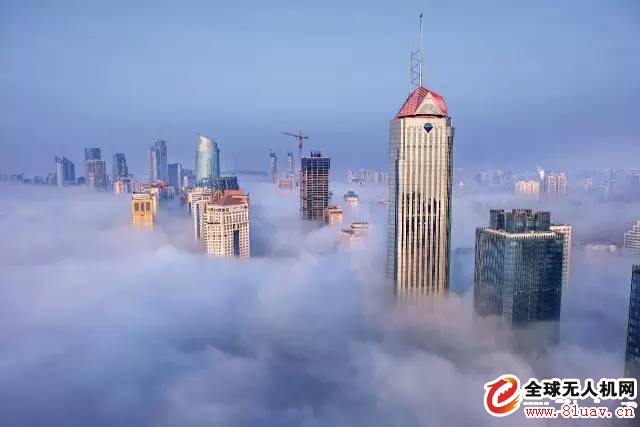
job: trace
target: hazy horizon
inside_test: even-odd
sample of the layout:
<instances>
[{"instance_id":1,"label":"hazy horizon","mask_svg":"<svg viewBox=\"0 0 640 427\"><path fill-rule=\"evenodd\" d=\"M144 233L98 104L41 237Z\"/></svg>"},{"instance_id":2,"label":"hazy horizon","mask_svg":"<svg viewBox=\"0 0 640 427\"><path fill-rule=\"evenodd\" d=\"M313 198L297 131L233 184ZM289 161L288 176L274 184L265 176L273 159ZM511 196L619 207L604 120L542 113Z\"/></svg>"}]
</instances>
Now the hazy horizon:
<instances>
[{"instance_id":1,"label":"hazy horizon","mask_svg":"<svg viewBox=\"0 0 640 427\"><path fill-rule=\"evenodd\" d=\"M114 1L109 3L4 1L0 7L0 120L0 171L43 175L53 170L53 156L62 154L81 166L84 147L98 146L109 163L114 152L125 152L132 174L147 175L147 149L157 139L167 140L169 159L192 167L196 133L208 135L220 143L222 168L267 169L269 149L276 150L282 159L296 144L279 132L301 130L311 136L308 148L320 149L334 159L335 168L387 169L388 123L408 94L408 49L417 43L417 14L425 13L425 85L445 96L456 130L454 167L527 169L537 165L556 170L583 167L634 167L638 144L639 57L633 53L640 50L640 3L630 0L612 2L584 1L522 3L506 1L487 2L461 1L443 3L410 1L397 4L354 2L285 2L277 7L261 2L225 3L195 2L186 7L171 3Z\"/></svg>"}]
</instances>

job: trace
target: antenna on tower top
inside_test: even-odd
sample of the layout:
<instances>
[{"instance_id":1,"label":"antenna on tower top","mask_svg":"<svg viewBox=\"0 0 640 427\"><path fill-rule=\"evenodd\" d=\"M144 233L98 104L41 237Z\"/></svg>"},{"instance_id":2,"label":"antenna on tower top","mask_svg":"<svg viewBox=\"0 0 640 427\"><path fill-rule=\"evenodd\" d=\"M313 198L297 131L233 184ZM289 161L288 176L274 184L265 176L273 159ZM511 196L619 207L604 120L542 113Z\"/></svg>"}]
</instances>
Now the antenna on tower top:
<instances>
[{"instance_id":1,"label":"antenna on tower top","mask_svg":"<svg viewBox=\"0 0 640 427\"><path fill-rule=\"evenodd\" d=\"M423 17L422 12L419 17L419 46L417 50L413 50L410 45L410 92L423 85L422 84L423 52L423 32L422 25Z\"/></svg>"}]
</instances>

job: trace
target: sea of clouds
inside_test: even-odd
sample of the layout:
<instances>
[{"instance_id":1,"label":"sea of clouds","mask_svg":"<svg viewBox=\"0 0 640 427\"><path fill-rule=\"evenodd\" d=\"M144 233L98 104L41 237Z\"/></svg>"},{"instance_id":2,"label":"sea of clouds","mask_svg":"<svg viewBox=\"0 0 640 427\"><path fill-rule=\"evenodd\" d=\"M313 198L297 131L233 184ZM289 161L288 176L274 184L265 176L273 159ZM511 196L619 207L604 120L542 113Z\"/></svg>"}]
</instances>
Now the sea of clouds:
<instances>
[{"instance_id":1,"label":"sea of clouds","mask_svg":"<svg viewBox=\"0 0 640 427\"><path fill-rule=\"evenodd\" d=\"M0 185L0 425L5 426L435 426L548 425L544 421L526 421L520 414L500 419L489 416L483 407L483 384L509 372L522 378L622 377L631 267L640 260L618 255L588 258L580 247L574 248L571 285L564 293L559 345L528 355L512 347L511 333L495 319L473 316L473 254L455 253L455 248L473 248L474 228L487 224L489 208L536 207L536 202L515 199L510 195L455 195L453 214L452 294L433 305L397 301L385 281L386 208L375 202L386 199L386 188L356 188L362 198L360 206L345 210L345 221L370 221L373 235L362 241L341 241L338 226L315 228L299 222L297 193L278 192L272 184L241 178L241 184L251 193L251 259L227 259L204 256L193 241L191 219L177 201L162 208L154 232L131 230L128 198L71 188ZM553 221L573 224L575 242L616 241L639 215L639 204L566 203L550 207ZM332 186L337 202L349 186L336 184ZM568 420L552 420L549 425L582 425ZM588 425L611 425L611 421L588 420Z\"/></svg>"}]
</instances>

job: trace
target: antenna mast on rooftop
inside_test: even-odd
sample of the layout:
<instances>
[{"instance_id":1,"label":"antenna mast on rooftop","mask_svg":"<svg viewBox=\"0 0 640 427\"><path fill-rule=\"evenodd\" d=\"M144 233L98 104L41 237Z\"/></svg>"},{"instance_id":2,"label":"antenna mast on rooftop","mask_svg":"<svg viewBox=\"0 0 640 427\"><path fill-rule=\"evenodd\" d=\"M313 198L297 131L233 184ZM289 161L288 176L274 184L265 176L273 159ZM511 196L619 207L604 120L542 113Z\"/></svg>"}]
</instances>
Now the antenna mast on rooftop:
<instances>
[{"instance_id":1,"label":"antenna mast on rooftop","mask_svg":"<svg viewBox=\"0 0 640 427\"><path fill-rule=\"evenodd\" d=\"M423 17L422 12L419 17L419 46L417 50L413 50L410 45L410 93L422 85L423 52L423 32L422 25Z\"/></svg>"}]
</instances>

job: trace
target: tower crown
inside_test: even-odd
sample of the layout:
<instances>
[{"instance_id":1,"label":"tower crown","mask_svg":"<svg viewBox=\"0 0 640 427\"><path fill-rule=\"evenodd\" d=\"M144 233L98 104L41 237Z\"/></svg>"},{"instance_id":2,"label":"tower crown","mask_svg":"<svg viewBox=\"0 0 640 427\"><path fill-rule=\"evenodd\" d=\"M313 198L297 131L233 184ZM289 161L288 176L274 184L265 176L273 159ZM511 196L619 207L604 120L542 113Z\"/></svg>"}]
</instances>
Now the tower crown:
<instances>
[{"instance_id":1,"label":"tower crown","mask_svg":"<svg viewBox=\"0 0 640 427\"><path fill-rule=\"evenodd\" d=\"M397 114L396 118L412 117L419 116L448 116L448 113L445 101L443 97L437 93L423 86L419 86L410 94Z\"/></svg>"}]
</instances>

